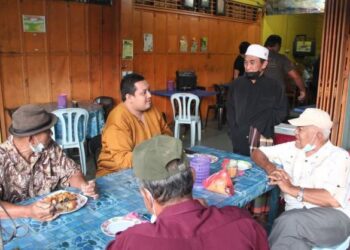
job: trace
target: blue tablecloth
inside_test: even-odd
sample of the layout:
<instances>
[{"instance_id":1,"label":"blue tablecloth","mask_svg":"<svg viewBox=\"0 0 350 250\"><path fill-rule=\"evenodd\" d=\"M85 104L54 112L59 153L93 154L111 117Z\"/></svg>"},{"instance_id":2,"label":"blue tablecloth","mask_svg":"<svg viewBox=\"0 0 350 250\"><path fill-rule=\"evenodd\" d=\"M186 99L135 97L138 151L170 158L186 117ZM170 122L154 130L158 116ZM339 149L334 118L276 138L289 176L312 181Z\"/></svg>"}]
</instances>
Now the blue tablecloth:
<instances>
[{"instance_id":1,"label":"blue tablecloth","mask_svg":"<svg viewBox=\"0 0 350 250\"><path fill-rule=\"evenodd\" d=\"M78 103L79 107L84 109L88 111L89 115L87 127L87 133L86 138L91 138L99 134L101 134L104 124L104 112L102 106L88 101L83 101ZM45 104L41 104L41 105L46 111L51 112L58 109L57 104L58 103L49 103ZM55 127L56 138L62 138L62 134L61 125L60 127L58 123ZM70 103L67 108L71 107Z\"/></svg>"},{"instance_id":2,"label":"blue tablecloth","mask_svg":"<svg viewBox=\"0 0 350 250\"><path fill-rule=\"evenodd\" d=\"M103 234L100 228L101 224L106 220L115 216L122 216L133 211L140 213L147 213L143 201L139 193L139 188L132 171L130 169L108 175L97 179L100 196L99 200L94 200L90 199L84 207L74 213L62 215L52 222L41 222L30 219L16 219L17 224L26 223L29 227L29 232L24 238L17 238L5 245L5 249L12 249L16 247L20 247L20 249L104 249L107 243L113 239ZM230 205L243 206L261 194L271 189L267 184L267 177L263 171L254 164L252 168L245 171L244 175L234 179L235 193L233 196L227 196L214 193L196 187L193 192L195 197L205 198L209 205L223 206ZM196 146L191 149L198 152L211 154L216 156L220 159L215 163L211 164L211 173L218 171L224 158L239 159L246 160L252 162L249 158L232 153L201 146ZM9 224L9 220L2 220L2 225L8 228ZM29 200L24 203L30 203L34 200Z\"/></svg>"},{"instance_id":3,"label":"blue tablecloth","mask_svg":"<svg viewBox=\"0 0 350 250\"><path fill-rule=\"evenodd\" d=\"M209 91L197 89L189 91L180 91L172 90L174 91L164 90L157 90L151 91L151 94L157 96L172 97L170 96L176 93L190 93L196 95L200 98L202 97L215 96L217 93L214 91Z\"/></svg>"}]
</instances>

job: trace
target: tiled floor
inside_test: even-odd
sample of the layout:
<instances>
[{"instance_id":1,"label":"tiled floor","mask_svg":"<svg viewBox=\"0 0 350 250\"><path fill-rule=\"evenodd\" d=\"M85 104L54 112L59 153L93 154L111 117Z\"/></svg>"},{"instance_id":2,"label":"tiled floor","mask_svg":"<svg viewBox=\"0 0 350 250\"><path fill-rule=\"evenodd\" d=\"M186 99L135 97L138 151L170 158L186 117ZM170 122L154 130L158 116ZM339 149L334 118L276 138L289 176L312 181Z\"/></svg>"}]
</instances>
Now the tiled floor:
<instances>
[{"instance_id":1,"label":"tiled floor","mask_svg":"<svg viewBox=\"0 0 350 250\"><path fill-rule=\"evenodd\" d=\"M227 151L231 151L232 149L232 145L227 132L227 124L223 125L223 126L222 130L218 130L218 128L216 120L210 120L212 121L208 121L208 126L203 129L202 130L202 139L200 142L196 141L196 144L206 146L223 150ZM181 137L183 141L185 147L189 147L190 145L190 131L189 128L186 132L186 134ZM185 129L182 129L183 133Z\"/></svg>"}]
</instances>

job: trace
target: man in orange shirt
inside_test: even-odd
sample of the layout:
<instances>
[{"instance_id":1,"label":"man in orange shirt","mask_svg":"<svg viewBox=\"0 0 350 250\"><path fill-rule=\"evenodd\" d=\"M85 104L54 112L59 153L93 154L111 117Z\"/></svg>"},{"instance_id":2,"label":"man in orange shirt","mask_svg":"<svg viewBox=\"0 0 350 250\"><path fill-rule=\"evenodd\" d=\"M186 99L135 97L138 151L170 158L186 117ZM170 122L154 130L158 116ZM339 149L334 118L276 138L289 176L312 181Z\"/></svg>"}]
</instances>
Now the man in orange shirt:
<instances>
[{"instance_id":1,"label":"man in orange shirt","mask_svg":"<svg viewBox=\"0 0 350 250\"><path fill-rule=\"evenodd\" d=\"M101 176L127 168L132 167L132 152L135 146L148 139L160 134L172 135L171 131L162 117L161 113L151 104L151 94L149 90L149 85L143 76L134 73L125 76L121 82L121 92L123 103L119 104L116 108L112 110L108 117L105 127L102 134L102 149L98 161L97 176Z\"/></svg>"}]
</instances>

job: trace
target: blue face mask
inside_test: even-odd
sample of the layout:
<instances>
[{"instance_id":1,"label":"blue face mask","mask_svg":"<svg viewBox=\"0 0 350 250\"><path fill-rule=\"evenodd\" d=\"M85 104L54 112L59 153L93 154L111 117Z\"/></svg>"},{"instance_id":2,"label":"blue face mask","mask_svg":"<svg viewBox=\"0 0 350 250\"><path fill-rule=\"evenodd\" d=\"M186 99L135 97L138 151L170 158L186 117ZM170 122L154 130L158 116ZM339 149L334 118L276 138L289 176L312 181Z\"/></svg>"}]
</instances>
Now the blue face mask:
<instances>
[{"instance_id":1,"label":"blue face mask","mask_svg":"<svg viewBox=\"0 0 350 250\"><path fill-rule=\"evenodd\" d=\"M45 146L41 143L36 144L38 145L34 145L30 144L29 146L34 153L40 153L44 150Z\"/></svg>"},{"instance_id":2,"label":"blue face mask","mask_svg":"<svg viewBox=\"0 0 350 250\"><path fill-rule=\"evenodd\" d=\"M148 194L150 199L151 199L151 203L152 211L153 212L151 216L150 223L154 224L156 222L157 218L157 216L155 212L154 203L154 199L152 195L149 190L145 189Z\"/></svg>"},{"instance_id":3,"label":"blue face mask","mask_svg":"<svg viewBox=\"0 0 350 250\"><path fill-rule=\"evenodd\" d=\"M40 142L36 145L29 144L30 149L35 153L41 153L45 148L45 147L43 143Z\"/></svg>"},{"instance_id":4,"label":"blue face mask","mask_svg":"<svg viewBox=\"0 0 350 250\"><path fill-rule=\"evenodd\" d=\"M316 147L316 145L312 143L309 143L305 145L302 149L305 153L307 153L315 149ZM311 141L312 142L314 142L315 137L317 133L313 136L313 137Z\"/></svg>"},{"instance_id":5,"label":"blue face mask","mask_svg":"<svg viewBox=\"0 0 350 250\"><path fill-rule=\"evenodd\" d=\"M316 145L314 144L308 144L304 146L302 150L306 153L311 151L315 149L316 147Z\"/></svg>"}]
</instances>

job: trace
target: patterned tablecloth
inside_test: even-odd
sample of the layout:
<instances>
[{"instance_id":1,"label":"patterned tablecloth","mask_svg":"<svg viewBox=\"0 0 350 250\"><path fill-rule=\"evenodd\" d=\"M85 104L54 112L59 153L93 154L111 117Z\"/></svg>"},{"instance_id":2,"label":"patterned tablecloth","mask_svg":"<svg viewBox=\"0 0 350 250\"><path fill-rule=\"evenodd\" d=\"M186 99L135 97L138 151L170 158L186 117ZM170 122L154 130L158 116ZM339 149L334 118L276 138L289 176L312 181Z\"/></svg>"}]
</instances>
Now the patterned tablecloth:
<instances>
[{"instance_id":1,"label":"patterned tablecloth","mask_svg":"<svg viewBox=\"0 0 350 250\"><path fill-rule=\"evenodd\" d=\"M138 185L132 171L130 169L108 175L97 179L100 196L98 200L89 199L86 205L79 210L73 213L59 216L57 219L51 222L41 222L30 219L16 219L16 224L25 224L29 226L29 231L23 238L16 238L5 245L5 249L13 249L17 247L21 249L104 249L106 245L112 238L103 234L100 228L101 224L106 220L112 217L125 215L130 212L147 213L142 199L139 193ZM244 175L234 179L235 194L230 197L213 193L200 188L195 188L193 193L195 197L205 198L209 205L215 205L221 207L227 205L234 205L242 207L259 195L266 192L272 188L267 183L267 177L263 171L254 164L252 168L245 171ZM208 153L216 156L220 159L215 163L211 164L211 173L218 171L224 158L247 160L251 162L250 158L223 151L201 146L196 146L191 149L201 153ZM10 220L1 220L2 225L5 229L10 230ZM33 202L33 199L25 202L29 203Z\"/></svg>"},{"instance_id":2,"label":"patterned tablecloth","mask_svg":"<svg viewBox=\"0 0 350 250\"><path fill-rule=\"evenodd\" d=\"M104 126L104 112L102 106L98 104L93 103L90 101L82 101L78 103L79 108L82 108L88 111L89 115L87 127L87 133L86 138L91 138L101 133ZM48 103L44 104L40 104L46 111L51 112L58 109L57 104L58 103ZM60 126L55 126L56 135L57 139L62 137L62 133L61 128ZM68 108L72 107L69 103Z\"/></svg>"}]
</instances>

